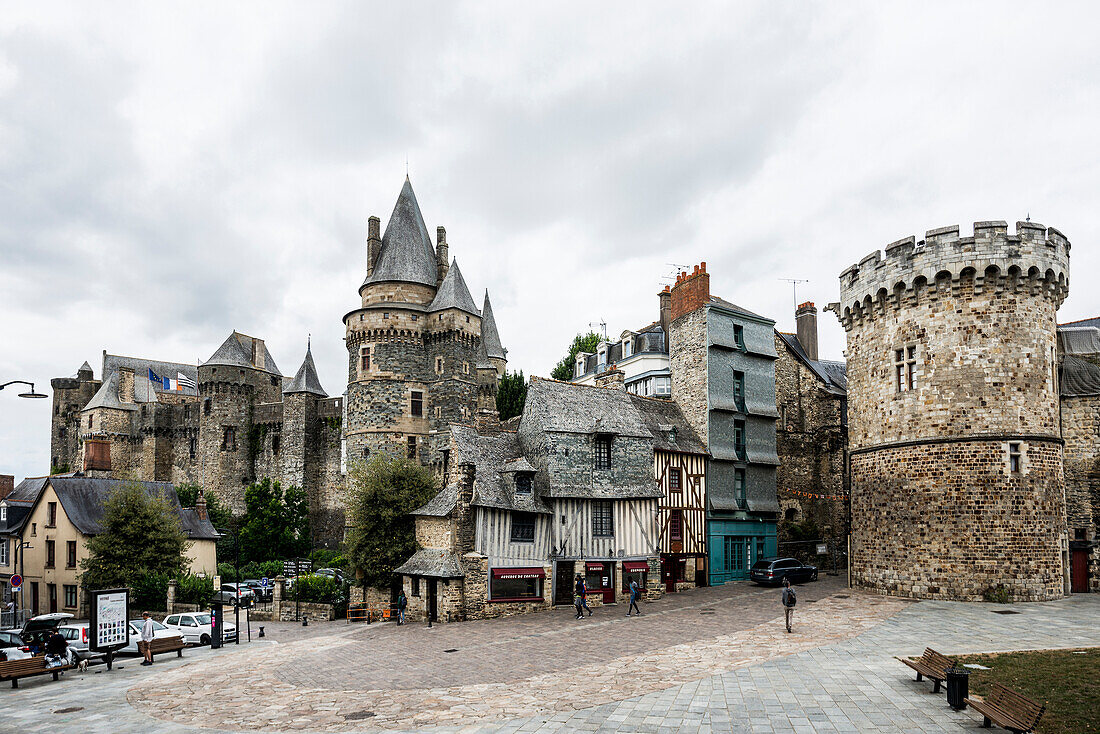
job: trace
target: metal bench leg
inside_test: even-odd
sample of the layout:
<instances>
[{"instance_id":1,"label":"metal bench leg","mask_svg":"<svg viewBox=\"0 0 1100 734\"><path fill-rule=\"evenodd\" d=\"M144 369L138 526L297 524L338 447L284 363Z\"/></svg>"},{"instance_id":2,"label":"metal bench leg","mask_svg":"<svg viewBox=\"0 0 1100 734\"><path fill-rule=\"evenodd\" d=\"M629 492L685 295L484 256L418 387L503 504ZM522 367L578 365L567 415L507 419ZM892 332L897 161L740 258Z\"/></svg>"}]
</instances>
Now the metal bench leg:
<instances>
[{"instance_id":1,"label":"metal bench leg","mask_svg":"<svg viewBox=\"0 0 1100 734\"><path fill-rule=\"evenodd\" d=\"M934 680L934 687L932 692L937 695L940 691L941 683L942 682L938 680Z\"/></svg>"},{"instance_id":2,"label":"metal bench leg","mask_svg":"<svg viewBox=\"0 0 1100 734\"><path fill-rule=\"evenodd\" d=\"M18 688L18 679L13 677L12 682L12 687L13 689Z\"/></svg>"},{"instance_id":3,"label":"metal bench leg","mask_svg":"<svg viewBox=\"0 0 1100 734\"><path fill-rule=\"evenodd\" d=\"M177 651L177 656L178 658L182 658L182 648L178 650Z\"/></svg>"},{"instance_id":4,"label":"metal bench leg","mask_svg":"<svg viewBox=\"0 0 1100 734\"><path fill-rule=\"evenodd\" d=\"M923 678L921 673L917 671L916 676L916 681L918 682L922 681Z\"/></svg>"},{"instance_id":5,"label":"metal bench leg","mask_svg":"<svg viewBox=\"0 0 1100 734\"><path fill-rule=\"evenodd\" d=\"M992 724L991 720L988 716L984 716L983 728L991 728L991 724Z\"/></svg>"},{"instance_id":6,"label":"metal bench leg","mask_svg":"<svg viewBox=\"0 0 1100 734\"><path fill-rule=\"evenodd\" d=\"M54 671L52 675L53 675L53 679L54 681L58 681L59 680L58 671Z\"/></svg>"}]
</instances>

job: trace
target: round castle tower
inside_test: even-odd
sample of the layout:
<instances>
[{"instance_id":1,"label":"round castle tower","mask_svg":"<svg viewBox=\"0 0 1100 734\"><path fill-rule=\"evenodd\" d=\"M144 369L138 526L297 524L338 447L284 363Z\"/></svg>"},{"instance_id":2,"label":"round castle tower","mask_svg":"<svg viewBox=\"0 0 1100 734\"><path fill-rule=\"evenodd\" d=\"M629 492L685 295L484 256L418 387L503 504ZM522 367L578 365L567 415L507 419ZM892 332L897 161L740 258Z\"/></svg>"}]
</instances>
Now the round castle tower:
<instances>
[{"instance_id":1,"label":"round castle tower","mask_svg":"<svg viewBox=\"0 0 1100 734\"><path fill-rule=\"evenodd\" d=\"M973 237L960 237L957 225L929 231L920 243L912 237L887 245L884 258L878 250L840 274L842 302L830 306L847 332L847 359L851 493L851 579L855 586L906 597L976 600L1001 587L1015 600L1044 600L1064 595L1067 546L1062 447L1059 436L1055 314L1068 292L1070 242L1058 230L1019 221L1011 236L1004 221L975 222Z\"/></svg>"}]
</instances>

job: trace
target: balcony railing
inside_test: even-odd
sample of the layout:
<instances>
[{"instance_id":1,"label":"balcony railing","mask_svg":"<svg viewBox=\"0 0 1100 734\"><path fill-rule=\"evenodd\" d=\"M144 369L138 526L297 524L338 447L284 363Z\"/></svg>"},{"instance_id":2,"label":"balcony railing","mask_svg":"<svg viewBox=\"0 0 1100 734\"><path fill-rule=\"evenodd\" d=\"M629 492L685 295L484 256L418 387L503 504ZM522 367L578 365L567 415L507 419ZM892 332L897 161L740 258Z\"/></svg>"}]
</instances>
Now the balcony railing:
<instances>
[{"instance_id":1,"label":"balcony railing","mask_svg":"<svg viewBox=\"0 0 1100 734\"><path fill-rule=\"evenodd\" d=\"M746 444L743 442L739 442L734 445L736 455L739 460L744 461L748 458L747 457Z\"/></svg>"}]
</instances>

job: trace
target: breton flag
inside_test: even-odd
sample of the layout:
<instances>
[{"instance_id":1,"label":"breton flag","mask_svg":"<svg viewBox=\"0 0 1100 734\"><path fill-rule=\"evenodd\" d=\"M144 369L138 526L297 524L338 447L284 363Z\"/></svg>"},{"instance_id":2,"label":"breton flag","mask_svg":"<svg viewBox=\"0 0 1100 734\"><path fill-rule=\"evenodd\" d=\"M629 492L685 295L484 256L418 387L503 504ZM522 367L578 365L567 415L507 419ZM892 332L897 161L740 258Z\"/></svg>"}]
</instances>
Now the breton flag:
<instances>
[{"instance_id":1,"label":"breton flag","mask_svg":"<svg viewBox=\"0 0 1100 734\"><path fill-rule=\"evenodd\" d=\"M185 387L197 391L197 383L178 371L176 379L165 377L161 377L150 368L148 371L150 382L155 384L165 391L182 391Z\"/></svg>"},{"instance_id":2,"label":"breton flag","mask_svg":"<svg viewBox=\"0 0 1100 734\"><path fill-rule=\"evenodd\" d=\"M188 388L188 389L197 390L197 383L183 374L178 372L177 375L177 383L179 389Z\"/></svg>"}]
</instances>

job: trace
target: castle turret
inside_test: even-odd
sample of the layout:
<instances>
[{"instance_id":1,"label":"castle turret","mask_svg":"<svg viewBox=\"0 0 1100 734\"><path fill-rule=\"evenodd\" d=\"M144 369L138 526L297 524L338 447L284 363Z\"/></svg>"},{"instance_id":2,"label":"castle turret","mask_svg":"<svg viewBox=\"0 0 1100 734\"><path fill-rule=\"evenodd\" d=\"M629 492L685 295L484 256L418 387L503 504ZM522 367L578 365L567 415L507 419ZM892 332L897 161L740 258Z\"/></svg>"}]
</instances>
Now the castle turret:
<instances>
[{"instance_id":1,"label":"castle turret","mask_svg":"<svg viewBox=\"0 0 1100 734\"><path fill-rule=\"evenodd\" d=\"M484 342L487 356L491 364L496 368L498 377L502 377L506 369L507 359L507 350L503 347L491 305L488 292L486 288L482 311L482 330L481 337Z\"/></svg>"},{"instance_id":2,"label":"castle turret","mask_svg":"<svg viewBox=\"0 0 1100 734\"><path fill-rule=\"evenodd\" d=\"M80 419L82 409L92 400L101 385L95 380L91 366L86 360L78 370L75 377L63 377L50 380L53 391L51 433L51 472L65 472L79 470L81 466L80 455L81 448L80 435L81 426Z\"/></svg>"},{"instance_id":3,"label":"castle turret","mask_svg":"<svg viewBox=\"0 0 1100 734\"><path fill-rule=\"evenodd\" d=\"M930 230L920 242L909 236L875 252L841 273L841 303L830 304L846 331L851 479L851 577L854 585L900 596L976 600L1002 588L1012 600L1036 600L1060 597L1065 590L1066 516L1056 382L1056 312L1068 293L1069 243L1059 231L1019 221L1013 236L1002 221L975 222L973 236L960 237L958 226Z\"/></svg>"}]
</instances>

